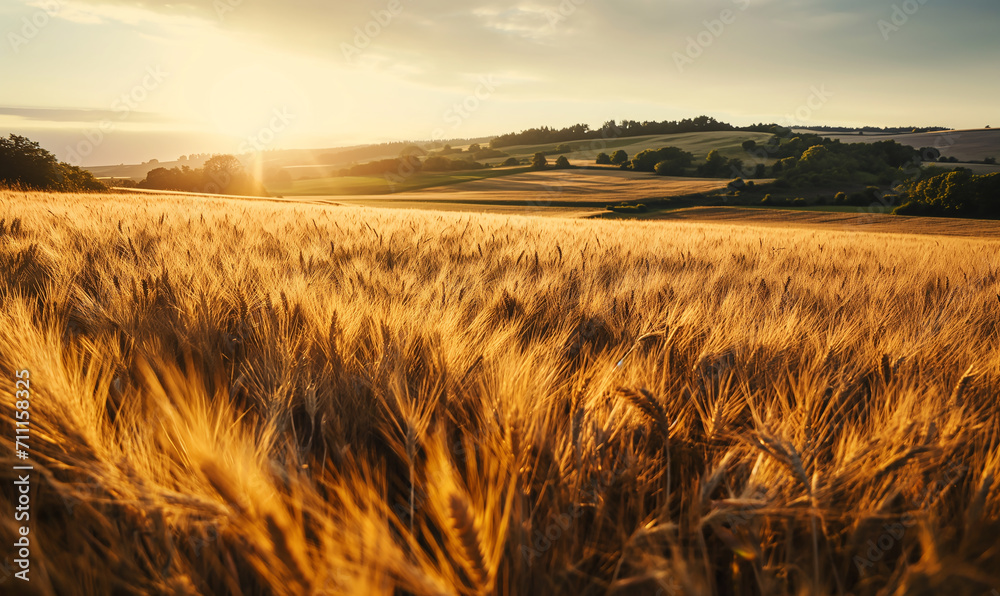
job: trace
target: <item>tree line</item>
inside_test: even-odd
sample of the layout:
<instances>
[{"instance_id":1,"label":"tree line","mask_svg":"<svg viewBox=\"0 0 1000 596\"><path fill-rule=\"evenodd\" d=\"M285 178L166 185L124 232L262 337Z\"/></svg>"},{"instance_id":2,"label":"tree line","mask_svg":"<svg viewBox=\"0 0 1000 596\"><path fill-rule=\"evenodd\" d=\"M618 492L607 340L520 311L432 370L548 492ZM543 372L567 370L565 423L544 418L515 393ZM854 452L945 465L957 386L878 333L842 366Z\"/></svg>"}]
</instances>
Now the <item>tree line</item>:
<instances>
[{"instance_id":1,"label":"tree line","mask_svg":"<svg viewBox=\"0 0 1000 596\"><path fill-rule=\"evenodd\" d=\"M619 123L614 120L607 121L599 128L592 130L588 124L577 124L561 129L547 127L533 128L519 132L499 135L490 141L490 148L500 148L517 145L531 145L555 143L577 140L602 139L676 133L722 131L741 130L736 127L707 116L700 116L695 118L672 121L642 121L625 120Z\"/></svg>"},{"instance_id":2,"label":"tree line","mask_svg":"<svg viewBox=\"0 0 1000 596\"><path fill-rule=\"evenodd\" d=\"M617 150L611 155L600 153L595 160L598 165L617 165L623 169L640 172L648 172L663 176L672 176L679 177L692 176L712 178L723 178L736 176L763 178L766 174L766 167L762 164L755 166L749 175L744 174L745 168L743 160L736 158L726 158L717 150L710 151L701 163L695 163L695 155L677 147L669 146L664 148L643 150L630 159L624 150Z\"/></svg>"}]
</instances>

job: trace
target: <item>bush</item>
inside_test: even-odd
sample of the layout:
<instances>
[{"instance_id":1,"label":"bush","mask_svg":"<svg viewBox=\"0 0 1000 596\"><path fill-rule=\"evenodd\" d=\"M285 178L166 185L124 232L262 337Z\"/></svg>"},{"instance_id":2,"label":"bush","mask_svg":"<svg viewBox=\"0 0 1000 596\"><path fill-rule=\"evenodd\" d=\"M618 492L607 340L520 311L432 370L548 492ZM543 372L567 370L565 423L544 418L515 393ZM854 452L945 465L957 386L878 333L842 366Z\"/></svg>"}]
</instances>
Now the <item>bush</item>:
<instances>
[{"instance_id":1,"label":"bush","mask_svg":"<svg viewBox=\"0 0 1000 596\"><path fill-rule=\"evenodd\" d=\"M662 161L657 163L654 167L654 171L656 175L665 176L671 175L675 173L675 169L672 163L668 161Z\"/></svg>"},{"instance_id":2,"label":"bush","mask_svg":"<svg viewBox=\"0 0 1000 596\"><path fill-rule=\"evenodd\" d=\"M501 164L502 166L507 167L517 166L520 163L518 159L514 157L510 157Z\"/></svg>"},{"instance_id":3,"label":"bush","mask_svg":"<svg viewBox=\"0 0 1000 596\"><path fill-rule=\"evenodd\" d=\"M932 162L937 161L941 158L940 150L934 147L923 147L919 149L919 150L922 161L928 162Z\"/></svg>"},{"instance_id":4,"label":"bush","mask_svg":"<svg viewBox=\"0 0 1000 596\"><path fill-rule=\"evenodd\" d=\"M627 153L623 150L619 149L612 154L611 159L611 163L614 165L623 165L629 161L629 157Z\"/></svg>"},{"instance_id":5,"label":"bush","mask_svg":"<svg viewBox=\"0 0 1000 596\"><path fill-rule=\"evenodd\" d=\"M803 198L795 198L791 203L792 206L799 207L804 207L808 205L807 199Z\"/></svg>"},{"instance_id":6,"label":"bush","mask_svg":"<svg viewBox=\"0 0 1000 596\"><path fill-rule=\"evenodd\" d=\"M756 149L757 143L753 140L747 140L742 143L742 147L744 151L750 152Z\"/></svg>"},{"instance_id":7,"label":"bush","mask_svg":"<svg viewBox=\"0 0 1000 596\"><path fill-rule=\"evenodd\" d=\"M764 178L766 175L766 164L757 164L755 167L754 178Z\"/></svg>"},{"instance_id":8,"label":"bush","mask_svg":"<svg viewBox=\"0 0 1000 596\"><path fill-rule=\"evenodd\" d=\"M601 152L596 159L596 164L601 165L613 165L610 156L606 153Z\"/></svg>"},{"instance_id":9,"label":"bush","mask_svg":"<svg viewBox=\"0 0 1000 596\"><path fill-rule=\"evenodd\" d=\"M572 167L565 155L560 155L557 159L555 163L555 169L566 169Z\"/></svg>"},{"instance_id":10,"label":"bush","mask_svg":"<svg viewBox=\"0 0 1000 596\"><path fill-rule=\"evenodd\" d=\"M844 205L847 199L847 196L845 192L837 192L834 197L834 205Z\"/></svg>"},{"instance_id":11,"label":"bush","mask_svg":"<svg viewBox=\"0 0 1000 596\"><path fill-rule=\"evenodd\" d=\"M532 169L538 170L543 169L547 166L547 160L544 153L540 152L534 154L531 164Z\"/></svg>"}]
</instances>

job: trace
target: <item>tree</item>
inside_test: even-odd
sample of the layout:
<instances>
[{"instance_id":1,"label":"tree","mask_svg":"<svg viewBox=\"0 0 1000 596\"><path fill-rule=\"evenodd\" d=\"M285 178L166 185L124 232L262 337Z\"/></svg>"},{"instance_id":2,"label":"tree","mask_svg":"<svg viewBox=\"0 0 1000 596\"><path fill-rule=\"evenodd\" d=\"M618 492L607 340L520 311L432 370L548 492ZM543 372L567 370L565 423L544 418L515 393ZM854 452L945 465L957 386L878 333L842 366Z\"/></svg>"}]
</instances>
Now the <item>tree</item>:
<instances>
[{"instance_id":1,"label":"tree","mask_svg":"<svg viewBox=\"0 0 1000 596\"><path fill-rule=\"evenodd\" d=\"M468 147L467 151L470 153L474 153L478 152L482 150L482 147L477 143L473 143Z\"/></svg>"},{"instance_id":2,"label":"tree","mask_svg":"<svg viewBox=\"0 0 1000 596\"><path fill-rule=\"evenodd\" d=\"M423 169L427 171L447 171L452 169L452 161L446 157L440 156L430 156L423 163Z\"/></svg>"},{"instance_id":3,"label":"tree","mask_svg":"<svg viewBox=\"0 0 1000 596\"><path fill-rule=\"evenodd\" d=\"M614 165L620 165L625 163L629 161L629 157L627 153L623 150L619 149L612 154L611 159L611 163Z\"/></svg>"},{"instance_id":4,"label":"tree","mask_svg":"<svg viewBox=\"0 0 1000 596\"><path fill-rule=\"evenodd\" d=\"M757 144L755 140L747 140L742 143L742 147L745 151L750 152L756 149Z\"/></svg>"},{"instance_id":5,"label":"tree","mask_svg":"<svg viewBox=\"0 0 1000 596\"><path fill-rule=\"evenodd\" d=\"M544 153L539 152L534 154L531 165L532 169L537 169L535 170L544 169L547 165L547 160Z\"/></svg>"},{"instance_id":6,"label":"tree","mask_svg":"<svg viewBox=\"0 0 1000 596\"><path fill-rule=\"evenodd\" d=\"M755 166L754 178L764 178L766 175L766 168L765 164L760 163Z\"/></svg>"},{"instance_id":7,"label":"tree","mask_svg":"<svg viewBox=\"0 0 1000 596\"><path fill-rule=\"evenodd\" d=\"M657 163L654 167L654 172L658 175L663 176L680 175L684 172L682 167L679 173L674 161L665 160Z\"/></svg>"},{"instance_id":8,"label":"tree","mask_svg":"<svg viewBox=\"0 0 1000 596\"><path fill-rule=\"evenodd\" d=\"M934 162L939 160L941 156L940 150L934 147L924 147L919 149L919 151L922 161Z\"/></svg>"},{"instance_id":9,"label":"tree","mask_svg":"<svg viewBox=\"0 0 1000 596\"><path fill-rule=\"evenodd\" d=\"M705 161L698 169L698 174L703 176L714 177L722 174L725 168L727 160L716 150L711 150L708 154Z\"/></svg>"},{"instance_id":10,"label":"tree","mask_svg":"<svg viewBox=\"0 0 1000 596\"><path fill-rule=\"evenodd\" d=\"M0 183L32 189L45 189L52 188L59 183L59 172L56 158L36 142L21 136L12 134L6 139L0 137Z\"/></svg>"},{"instance_id":11,"label":"tree","mask_svg":"<svg viewBox=\"0 0 1000 596\"><path fill-rule=\"evenodd\" d=\"M603 153L599 153L596 159L596 165L613 165L610 157L607 153Z\"/></svg>"},{"instance_id":12,"label":"tree","mask_svg":"<svg viewBox=\"0 0 1000 596\"><path fill-rule=\"evenodd\" d=\"M686 169L690 166L694 159L692 154L676 147L665 147L658 149L648 149L640 152L630 161L629 168L635 171L655 172L660 175L683 176Z\"/></svg>"},{"instance_id":13,"label":"tree","mask_svg":"<svg viewBox=\"0 0 1000 596\"><path fill-rule=\"evenodd\" d=\"M106 190L106 187L89 172L78 167L59 162L50 152L41 148L39 144L25 137L12 134L7 138L0 138L0 185L16 186L28 189L51 190L70 192Z\"/></svg>"},{"instance_id":14,"label":"tree","mask_svg":"<svg viewBox=\"0 0 1000 596\"><path fill-rule=\"evenodd\" d=\"M566 156L562 155L557 158L555 165L555 169L566 169L571 167L571 166Z\"/></svg>"},{"instance_id":15,"label":"tree","mask_svg":"<svg viewBox=\"0 0 1000 596\"><path fill-rule=\"evenodd\" d=\"M519 165L519 160L514 157L510 157L502 163L502 166L506 167L510 167Z\"/></svg>"},{"instance_id":16,"label":"tree","mask_svg":"<svg viewBox=\"0 0 1000 596\"><path fill-rule=\"evenodd\" d=\"M238 174L244 171L243 165L238 158L233 155L227 154L215 155L205 162L203 168L207 176L225 175L227 174L231 176Z\"/></svg>"}]
</instances>

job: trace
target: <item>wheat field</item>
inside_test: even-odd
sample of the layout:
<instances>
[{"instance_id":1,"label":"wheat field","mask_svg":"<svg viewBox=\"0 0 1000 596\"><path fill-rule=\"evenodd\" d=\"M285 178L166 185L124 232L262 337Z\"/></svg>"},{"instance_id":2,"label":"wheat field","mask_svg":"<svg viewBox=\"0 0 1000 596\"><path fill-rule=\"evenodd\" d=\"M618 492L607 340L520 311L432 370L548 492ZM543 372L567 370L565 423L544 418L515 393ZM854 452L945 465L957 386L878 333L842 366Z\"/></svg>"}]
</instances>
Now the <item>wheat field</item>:
<instances>
[{"instance_id":1,"label":"wheat field","mask_svg":"<svg viewBox=\"0 0 1000 596\"><path fill-rule=\"evenodd\" d=\"M989 594L1000 587L1000 405L1000 254L997 240L672 222L587 221L126 195L67 195L0 191L0 417L12 442L16 369L31 371L32 591L42 594L653 594ZM15 542L13 450L3 449L0 541ZM6 579L0 592L23 590L23 582Z\"/></svg>"}]
</instances>

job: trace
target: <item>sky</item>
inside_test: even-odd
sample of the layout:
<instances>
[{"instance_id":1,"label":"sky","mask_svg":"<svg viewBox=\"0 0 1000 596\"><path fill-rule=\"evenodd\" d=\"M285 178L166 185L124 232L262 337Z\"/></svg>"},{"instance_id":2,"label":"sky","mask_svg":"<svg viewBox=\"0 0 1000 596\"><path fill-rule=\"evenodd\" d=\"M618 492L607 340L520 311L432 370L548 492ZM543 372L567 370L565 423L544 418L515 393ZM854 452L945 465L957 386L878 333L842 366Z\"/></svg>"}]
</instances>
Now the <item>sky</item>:
<instances>
[{"instance_id":1,"label":"sky","mask_svg":"<svg viewBox=\"0 0 1000 596\"><path fill-rule=\"evenodd\" d=\"M244 153L277 149L331 147L386 141L481 137L540 126L564 127L578 122L598 126L609 119L670 120L706 115L738 125L769 121L787 125L981 127L999 122L997 107L1000 94L1000 1L987 0L533 0L503 2L443 0L199 0L195 1L65 0L0 0L0 134L25 134L68 163L87 165L168 161L189 153Z\"/></svg>"}]
</instances>

